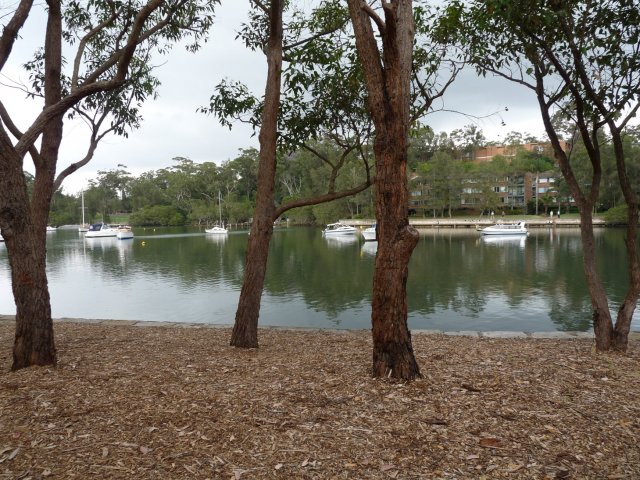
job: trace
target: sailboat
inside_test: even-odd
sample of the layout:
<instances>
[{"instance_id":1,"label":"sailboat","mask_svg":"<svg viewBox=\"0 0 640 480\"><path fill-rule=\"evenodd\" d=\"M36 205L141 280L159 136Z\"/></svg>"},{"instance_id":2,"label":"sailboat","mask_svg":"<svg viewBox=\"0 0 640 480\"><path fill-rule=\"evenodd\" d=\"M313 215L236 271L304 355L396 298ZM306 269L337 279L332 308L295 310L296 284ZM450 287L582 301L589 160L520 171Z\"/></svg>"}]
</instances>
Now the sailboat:
<instances>
[{"instance_id":1,"label":"sailboat","mask_svg":"<svg viewBox=\"0 0 640 480\"><path fill-rule=\"evenodd\" d=\"M224 225L222 221L221 206L221 198L220 191L218 195L219 213L219 223L211 228L204 230L208 234L227 234L228 230L224 227Z\"/></svg>"},{"instance_id":2,"label":"sailboat","mask_svg":"<svg viewBox=\"0 0 640 480\"><path fill-rule=\"evenodd\" d=\"M81 232L87 232L89 229L89 225L85 223L85 216L84 195L84 190L82 190L81 193L81 198L82 218L82 224L79 226L78 231Z\"/></svg>"}]
</instances>

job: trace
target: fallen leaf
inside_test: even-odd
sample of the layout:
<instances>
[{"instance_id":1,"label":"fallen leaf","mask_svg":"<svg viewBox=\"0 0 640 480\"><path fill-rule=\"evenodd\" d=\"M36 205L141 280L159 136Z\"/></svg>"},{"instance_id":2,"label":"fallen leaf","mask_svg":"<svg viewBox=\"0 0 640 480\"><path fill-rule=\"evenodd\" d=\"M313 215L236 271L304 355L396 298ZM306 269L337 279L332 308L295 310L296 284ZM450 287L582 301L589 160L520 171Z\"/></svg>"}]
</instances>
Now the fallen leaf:
<instances>
[{"instance_id":1,"label":"fallen leaf","mask_svg":"<svg viewBox=\"0 0 640 480\"><path fill-rule=\"evenodd\" d=\"M490 448L500 448L502 447L501 442L498 438L489 437L485 437L480 439L479 444L481 447Z\"/></svg>"}]
</instances>

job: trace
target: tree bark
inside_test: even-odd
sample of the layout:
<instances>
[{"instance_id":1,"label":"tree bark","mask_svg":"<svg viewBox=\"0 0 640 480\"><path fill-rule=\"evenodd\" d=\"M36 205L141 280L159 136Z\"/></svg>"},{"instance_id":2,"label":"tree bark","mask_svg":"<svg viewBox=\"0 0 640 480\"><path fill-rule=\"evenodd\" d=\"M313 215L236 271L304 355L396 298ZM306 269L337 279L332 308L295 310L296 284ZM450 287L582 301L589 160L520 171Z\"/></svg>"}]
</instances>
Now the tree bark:
<instances>
[{"instance_id":1,"label":"tree bark","mask_svg":"<svg viewBox=\"0 0 640 480\"><path fill-rule=\"evenodd\" d=\"M616 128L611 120L609 124L616 160L617 170L621 188L628 208L627 227L625 239L628 263L629 288L618 311L613 334L612 348L617 351L626 352L628 345L628 336L630 331L632 318L640 295L640 260L638 254L637 238L639 209L638 204L638 198L632 186L627 173L624 151L620 128Z\"/></svg>"},{"instance_id":2,"label":"tree bark","mask_svg":"<svg viewBox=\"0 0 640 480\"><path fill-rule=\"evenodd\" d=\"M597 351L606 351L611 349L613 337L613 326L606 293L597 270L597 262L593 229L591 204L583 205L579 204L580 218L580 226L583 256L583 267L592 305L592 319Z\"/></svg>"},{"instance_id":3,"label":"tree bark","mask_svg":"<svg viewBox=\"0 0 640 480\"><path fill-rule=\"evenodd\" d=\"M42 131L41 152L34 155L35 179L31 201L29 199L22 169L23 158L5 134L0 140L1 168L0 193L0 223L9 253L12 279L12 289L16 306L16 330L14 342L12 370L16 370L34 365L55 365L57 361L46 269L46 230L58 156L63 130L63 119L61 114L51 118ZM48 4L48 17L45 41L45 62L44 109L60 101L62 95L61 72L62 61L61 50L62 19L59 1L51 0Z\"/></svg>"},{"instance_id":4,"label":"tree bark","mask_svg":"<svg viewBox=\"0 0 640 480\"><path fill-rule=\"evenodd\" d=\"M259 136L260 149L256 205L248 245L243 282L230 343L233 346L245 348L258 348L257 329L261 298L266 271L269 243L272 235L275 209L274 198L277 141L278 137L277 123L280 100L282 61L282 43L283 33L282 18L283 4L282 0L272 0L269 12L269 38L266 52L268 67L262 123Z\"/></svg>"},{"instance_id":5,"label":"tree bark","mask_svg":"<svg viewBox=\"0 0 640 480\"><path fill-rule=\"evenodd\" d=\"M14 342L12 371L34 365L56 365L56 355L47 278L46 273L46 218L33 220L32 211L29 207L27 189L23 173L21 160L3 138L0 142L0 183L0 227L8 249L12 283L12 290L16 307L16 329Z\"/></svg>"},{"instance_id":6,"label":"tree bark","mask_svg":"<svg viewBox=\"0 0 640 480\"><path fill-rule=\"evenodd\" d=\"M375 126L374 152L376 161L376 217L378 229L378 249L376 257L372 296L373 377L387 376L400 379L411 380L421 375L414 355L407 320L408 313L406 287L409 260L418 239L417 231L408 223L408 189L406 173L409 125L410 81L415 28L411 0L383 1L384 21L362 0L348 0L349 8L356 37L356 45L363 68L368 95L368 104ZM381 57L375 38L371 21L376 24L383 46Z\"/></svg>"}]
</instances>

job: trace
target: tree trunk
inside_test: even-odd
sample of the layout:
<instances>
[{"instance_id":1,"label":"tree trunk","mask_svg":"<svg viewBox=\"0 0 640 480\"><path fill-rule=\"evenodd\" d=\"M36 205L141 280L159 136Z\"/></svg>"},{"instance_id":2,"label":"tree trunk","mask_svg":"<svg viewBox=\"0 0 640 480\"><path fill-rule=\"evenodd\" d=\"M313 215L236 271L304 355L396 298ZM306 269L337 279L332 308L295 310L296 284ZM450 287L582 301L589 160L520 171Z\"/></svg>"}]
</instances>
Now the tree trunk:
<instances>
[{"instance_id":1,"label":"tree trunk","mask_svg":"<svg viewBox=\"0 0 640 480\"><path fill-rule=\"evenodd\" d=\"M13 352L12 371L35 365L56 365L56 352L51 314L50 299L45 267L45 255L44 239L36 238L41 236L40 232L24 231L7 241L7 246L11 251L12 288L16 306L16 328Z\"/></svg>"},{"instance_id":2,"label":"tree trunk","mask_svg":"<svg viewBox=\"0 0 640 480\"><path fill-rule=\"evenodd\" d=\"M46 269L46 219L36 218L34 223L20 161L16 161L15 151L9 150L3 142L0 155L4 161L0 162L0 226L7 248L11 270L12 290L16 307L16 328L13 352L12 370L16 370L34 365L56 365L56 355Z\"/></svg>"},{"instance_id":3,"label":"tree trunk","mask_svg":"<svg viewBox=\"0 0 640 480\"><path fill-rule=\"evenodd\" d=\"M593 325L596 342L596 347L598 351L606 351L610 349L612 345L613 333L613 327L611 315L609 309L607 296L597 271L597 266L591 209L591 205L582 205L580 208L580 225L583 255L583 267L592 305L592 313Z\"/></svg>"},{"instance_id":4,"label":"tree trunk","mask_svg":"<svg viewBox=\"0 0 640 480\"><path fill-rule=\"evenodd\" d=\"M411 337L407 324L408 310L406 288L409 260L418 240L418 233L413 227L409 226L407 212L407 186L404 171L406 164L398 154L403 148L395 148L391 141L385 151L376 151L377 178L376 185L376 217L378 229L378 248L376 256L372 298L373 376L380 377L391 377L410 380L420 376L420 371L413 352ZM384 143L378 134L376 144Z\"/></svg>"},{"instance_id":5,"label":"tree trunk","mask_svg":"<svg viewBox=\"0 0 640 480\"><path fill-rule=\"evenodd\" d=\"M349 9L356 37L356 45L363 68L367 88L369 108L376 128L374 147L376 162L376 217L378 229L378 249L376 257L372 296L373 375L410 380L420 376L420 371L414 355L407 320L408 311L406 289L409 260L418 239L417 231L408 225L408 189L406 173L409 125L410 87L414 32L412 2L408 0L382 2L385 16L384 23L362 0L349 0ZM382 59L371 24L372 20L376 22L383 44Z\"/></svg>"},{"instance_id":6,"label":"tree trunk","mask_svg":"<svg viewBox=\"0 0 640 480\"><path fill-rule=\"evenodd\" d=\"M243 348L258 348L258 323L263 286L266 273L269 244L273 229L273 218L264 212L260 219L254 217L248 244L243 282L231 338L230 345Z\"/></svg>"},{"instance_id":7,"label":"tree trunk","mask_svg":"<svg viewBox=\"0 0 640 480\"><path fill-rule=\"evenodd\" d=\"M248 245L243 282L230 343L233 347L254 348L258 347L258 337L257 330L260 305L266 271L269 244L273 229L275 207L274 202L275 175L276 169L277 123L280 100L282 61L282 15L283 5L282 0L271 0L269 40L266 51L268 66L267 80L265 90L265 103L259 137L260 147L256 205Z\"/></svg>"},{"instance_id":8,"label":"tree trunk","mask_svg":"<svg viewBox=\"0 0 640 480\"><path fill-rule=\"evenodd\" d=\"M22 169L23 159L7 137L0 138L0 174L0 213L2 230L7 230L6 241L10 260L13 292L16 305L16 330L13 353L13 370L35 365L56 365L56 357L50 301L46 271L46 229L53 190L58 155L63 133L63 115L59 114L49 119L42 131L41 149L39 153L35 149L30 150L35 166L35 180L30 201ZM45 44L45 61L44 104L46 108L60 101L62 94L61 71L62 62L61 45L62 18L59 1L52 1L47 3L49 8Z\"/></svg>"},{"instance_id":9,"label":"tree trunk","mask_svg":"<svg viewBox=\"0 0 640 480\"><path fill-rule=\"evenodd\" d=\"M638 204L638 198L632 186L627 173L624 151L620 130L611 121L609 125L615 153L617 170L620 184L628 208L627 227L625 241L627 253L628 265L629 286L625 298L618 311L613 336L612 348L617 351L626 352L628 345L628 337L630 330L632 318L640 295L640 260L638 254L637 238L639 209Z\"/></svg>"}]
</instances>

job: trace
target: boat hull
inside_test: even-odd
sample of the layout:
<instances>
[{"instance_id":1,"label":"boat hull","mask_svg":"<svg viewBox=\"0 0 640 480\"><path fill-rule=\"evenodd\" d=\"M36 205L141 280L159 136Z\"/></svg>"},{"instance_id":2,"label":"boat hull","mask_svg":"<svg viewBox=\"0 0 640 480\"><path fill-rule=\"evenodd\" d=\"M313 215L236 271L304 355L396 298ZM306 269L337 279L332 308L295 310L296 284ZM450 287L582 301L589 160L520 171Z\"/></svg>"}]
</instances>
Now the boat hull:
<instances>
[{"instance_id":1,"label":"boat hull","mask_svg":"<svg viewBox=\"0 0 640 480\"><path fill-rule=\"evenodd\" d=\"M205 231L207 234L211 234L224 235L228 233L228 231L226 228L218 227L213 227L209 229L205 229Z\"/></svg>"},{"instance_id":2,"label":"boat hull","mask_svg":"<svg viewBox=\"0 0 640 480\"><path fill-rule=\"evenodd\" d=\"M126 231L118 231L116 235L116 237L120 240L133 239L134 237L134 235L132 231L130 230Z\"/></svg>"}]
</instances>

